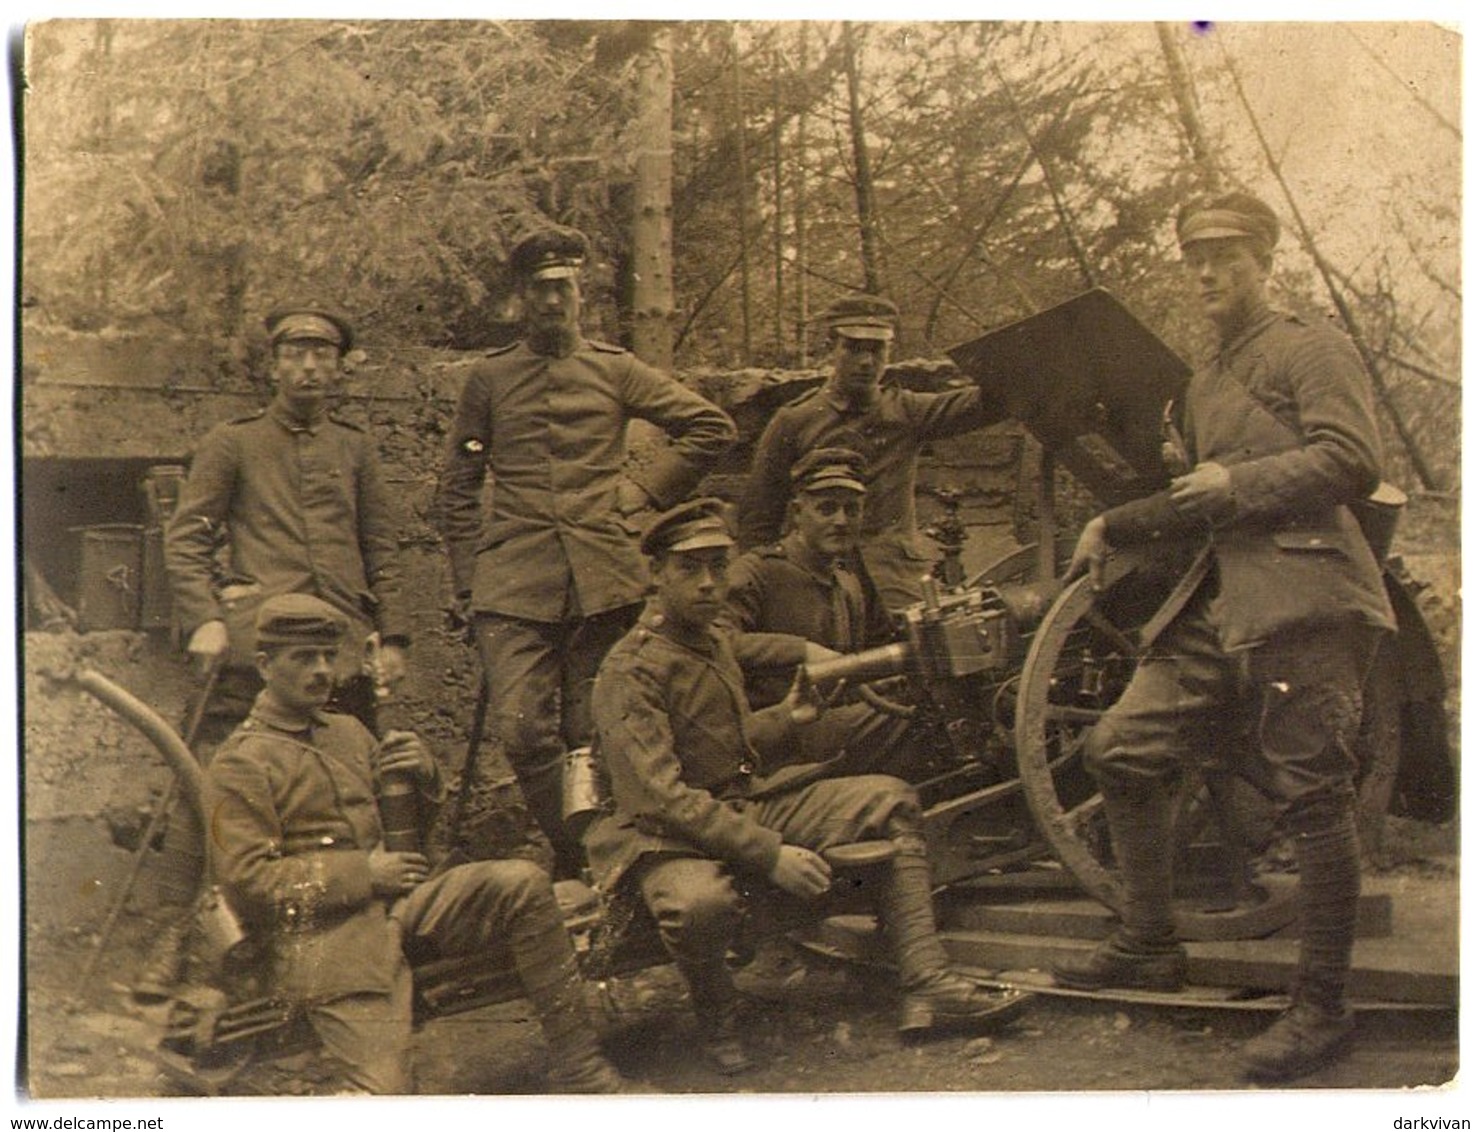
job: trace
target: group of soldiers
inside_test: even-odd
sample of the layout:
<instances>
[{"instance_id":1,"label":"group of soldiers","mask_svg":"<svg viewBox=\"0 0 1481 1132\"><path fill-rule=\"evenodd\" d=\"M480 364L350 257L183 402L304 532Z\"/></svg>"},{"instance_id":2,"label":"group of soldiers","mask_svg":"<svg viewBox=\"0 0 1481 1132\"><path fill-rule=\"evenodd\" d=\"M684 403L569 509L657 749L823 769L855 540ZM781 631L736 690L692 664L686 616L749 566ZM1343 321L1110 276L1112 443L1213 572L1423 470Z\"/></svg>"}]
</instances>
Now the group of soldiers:
<instances>
[{"instance_id":1,"label":"group of soldiers","mask_svg":"<svg viewBox=\"0 0 1481 1132\"><path fill-rule=\"evenodd\" d=\"M210 875L247 929L265 943L275 993L302 1004L348 1090L411 1092L412 962L507 948L550 1047L552 1092L618 1092L626 1086L599 1046L552 884L579 874L645 905L688 988L705 1055L725 1075L750 1070L729 958L749 900L762 892L803 907L831 888L840 851L883 845L868 891L897 971L901 1037L995 1029L1024 1012L1027 995L980 986L952 970L936 929L908 729L863 701L833 702L807 680L806 664L886 640L931 565L915 527L915 458L922 443L1001 421L1006 411L975 387L928 395L883 382L897 311L881 296L850 295L828 309L833 368L823 386L778 410L761 437L734 528L729 504L691 494L737 434L727 414L665 373L581 333L583 235L548 227L518 242L509 263L524 308L525 334L470 369L453 417L435 505L458 611L480 655L493 732L555 857L550 873L526 860L439 861L390 843L379 806L393 787L431 814L446 794L439 764L414 733L380 730L376 692L404 677L412 642L389 502L369 436L329 412L354 331L342 314L310 302L268 315L275 396L263 412L218 426L200 442L166 537L166 557L187 650L246 714L206 768L205 827L171 835L206 844ZM1259 713L1259 782L1284 811L1300 865L1302 952L1290 1010L1244 1052L1254 1080L1298 1077L1343 1052L1354 1028L1344 997L1359 887L1351 746L1364 674L1381 631L1394 627L1379 572L1350 511L1379 481L1376 427L1354 351L1338 334L1269 309L1264 290L1280 225L1262 201L1233 194L1185 209L1177 230L1196 295L1219 336L1217 355L1193 377L1180 418L1187 459L1166 491L1095 518L1083 532L1068 571L1100 581L1106 557L1120 547L1192 533L1205 547L1180 590L1186 598L1088 744L1128 896L1122 925L1098 950L1054 973L1068 987L1179 989L1186 972L1171 918L1170 793L1179 762L1208 756L1200 734L1235 709ZM610 784L610 802L578 841L562 817L562 774L568 751L590 744ZM179 975L185 904L201 877L179 882L180 909L138 978L139 994L164 994ZM627 460L625 426L639 418L667 435L643 461Z\"/></svg>"}]
</instances>

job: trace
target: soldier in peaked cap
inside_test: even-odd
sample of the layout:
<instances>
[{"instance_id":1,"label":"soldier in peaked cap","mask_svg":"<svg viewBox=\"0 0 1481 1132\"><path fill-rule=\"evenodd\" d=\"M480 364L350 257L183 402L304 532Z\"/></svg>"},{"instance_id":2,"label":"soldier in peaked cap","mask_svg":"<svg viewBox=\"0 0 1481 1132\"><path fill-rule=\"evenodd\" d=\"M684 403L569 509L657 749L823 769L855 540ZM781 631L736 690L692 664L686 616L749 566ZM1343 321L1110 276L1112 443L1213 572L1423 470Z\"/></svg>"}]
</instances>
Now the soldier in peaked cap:
<instances>
[{"instance_id":1,"label":"soldier in peaked cap","mask_svg":"<svg viewBox=\"0 0 1481 1132\"><path fill-rule=\"evenodd\" d=\"M752 1064L739 1034L735 990L724 958L742 917L741 893L760 885L774 886L797 901L814 900L829 888L832 870L822 855L834 846L867 839L891 839L896 851L877 884L876 905L899 967L902 996L901 1033L910 1037L955 1027L989 1028L1020 1012L1023 998L982 991L950 971L933 919L918 799L905 782L882 774L816 779L772 762L822 712L800 668L790 693L779 705L751 712L728 632L715 623L723 606L733 541L720 500L702 499L671 509L652 523L642 543L652 562L653 596L639 621L602 661L594 689L595 748L611 781L613 809L587 827L585 842L597 882L606 892L635 894L645 902L687 983L708 1059L724 1075L745 1072Z\"/></svg>"},{"instance_id":2,"label":"soldier in peaked cap","mask_svg":"<svg viewBox=\"0 0 1481 1132\"><path fill-rule=\"evenodd\" d=\"M330 604L346 621L351 639L339 650L334 674L333 702L374 728L377 680L391 686L404 676L410 621L403 604L395 519L374 442L364 431L329 414L342 378L342 359L355 340L349 319L331 306L310 302L279 306L263 320L272 348L273 398L266 408L215 427L200 441L165 536L165 559L171 583L175 619L201 669L216 672L207 747L240 719L262 685L255 661L254 618L265 600L284 595L312 595ZM165 995L181 973L193 902L202 871L200 830L183 807L167 830L160 888L172 926L161 932L135 984L135 993L146 1000ZM375 673L367 671L367 642L377 640Z\"/></svg>"},{"instance_id":3,"label":"soldier in peaked cap","mask_svg":"<svg viewBox=\"0 0 1481 1132\"><path fill-rule=\"evenodd\" d=\"M1055 967L1059 983L1087 991L1112 986L1172 990L1185 980L1186 956L1173 931L1170 782L1181 763L1209 757L1196 736L1228 733L1232 720L1246 721L1256 749L1248 761L1296 846L1302 934L1290 1010L1242 1051L1246 1075L1264 1082L1301 1076L1343 1053L1355 1028L1346 997L1360 883L1353 777L1364 681L1380 635L1395 626L1380 569L1351 512L1380 482L1381 454L1368 381L1352 343L1331 329L1271 309L1265 292L1280 226L1269 206L1246 193L1233 193L1184 208L1176 224L1191 289L1218 336L1217 352L1189 381L1181 423L1193 466L1159 494L1116 507L1087 523L1074 553L1068 577L1087 572L1098 587L1109 550L1187 536L1203 547L1174 593L1183 598L1119 698L1088 735L1085 760L1099 782L1126 895L1122 924L1093 954Z\"/></svg>"},{"instance_id":4,"label":"soldier in peaked cap","mask_svg":"<svg viewBox=\"0 0 1481 1132\"><path fill-rule=\"evenodd\" d=\"M954 436L1002 420L1005 410L984 402L977 386L938 393L921 393L882 383L897 319L896 305L881 297L864 294L839 298L822 316L833 343L832 373L824 385L778 410L758 441L750 475L740 502L741 545L751 547L776 543L786 530L791 469L814 448L851 448L863 457L862 479L867 489L859 548L851 563L871 601L871 619L866 636L872 644L890 636L889 615L921 600L919 580L932 566L918 531L915 506L916 459L920 446L933 439Z\"/></svg>"},{"instance_id":5,"label":"soldier in peaked cap","mask_svg":"<svg viewBox=\"0 0 1481 1132\"><path fill-rule=\"evenodd\" d=\"M847 563L856 559L867 491L863 481L864 459L850 449L826 448L809 453L793 467L788 533L777 542L741 554L731 569L727 610L720 623L733 633L732 644L745 676L749 703L757 709L779 702L787 692L795 667L867 648L868 611L863 587ZM887 714L852 696L832 707L816 725L798 733L786 757L812 766L817 777L882 770L914 780L925 754L908 721Z\"/></svg>"},{"instance_id":6,"label":"soldier in peaked cap","mask_svg":"<svg viewBox=\"0 0 1481 1132\"><path fill-rule=\"evenodd\" d=\"M640 513L671 506L686 496L735 437L734 425L721 410L671 377L617 347L585 339L581 333L581 269L588 243L578 231L559 228L532 232L513 248L509 263L525 307L523 340L490 353L470 371L455 414L437 496L437 518L448 554L456 600L467 615L485 668L495 731L517 775L528 807L555 849L558 876L575 876L582 866L581 852L561 820L561 781L565 752L589 740L589 688L599 660L636 618L648 582L634 524ZM626 425L637 418L662 428L671 441L640 467L625 463ZM483 485L491 474L493 483L487 522L482 504Z\"/></svg>"},{"instance_id":7,"label":"soldier in peaked cap","mask_svg":"<svg viewBox=\"0 0 1481 1132\"><path fill-rule=\"evenodd\" d=\"M246 720L220 748L205 774L205 798L212 834L212 869L233 911L268 954L272 994L303 1009L348 1090L380 1094L414 1092L411 1057L412 977L406 951L448 959L508 949L552 1054L552 1092L619 1092L621 1080L602 1055L585 1012L580 976L549 878L536 865L524 860L481 860L436 870L423 852L387 848L377 802L384 783L396 776L416 782L422 817L430 817L443 794L438 764L412 732L390 732L380 742L354 717L327 710L339 648L350 622L337 608L311 594L293 593L267 598L256 615L256 664L265 684Z\"/></svg>"}]
</instances>

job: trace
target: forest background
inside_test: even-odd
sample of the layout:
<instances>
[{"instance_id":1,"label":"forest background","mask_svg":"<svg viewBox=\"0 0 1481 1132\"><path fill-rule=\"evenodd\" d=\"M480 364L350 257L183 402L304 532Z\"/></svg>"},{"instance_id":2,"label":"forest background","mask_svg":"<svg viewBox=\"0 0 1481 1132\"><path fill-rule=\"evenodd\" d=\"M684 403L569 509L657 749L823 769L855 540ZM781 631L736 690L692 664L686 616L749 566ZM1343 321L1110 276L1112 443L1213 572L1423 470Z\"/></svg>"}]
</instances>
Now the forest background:
<instances>
[{"instance_id":1,"label":"forest background","mask_svg":"<svg viewBox=\"0 0 1481 1132\"><path fill-rule=\"evenodd\" d=\"M1427 23L912 23L563 21L77 20L30 26L27 66L45 64L53 85L26 103L16 169L25 171L15 325L99 337L147 335L217 343L227 387L258 368L260 316L284 291L334 294L350 311L371 354L411 344L479 350L506 336L519 318L501 268L513 240L544 216L583 227L595 240L589 331L686 368L818 366L824 344L814 317L835 296L866 285L887 291L903 308L899 356L929 356L1096 285L1108 287L1188 359L1207 345L1178 268L1171 218L1182 199L1207 187L1248 187L1273 202L1286 224L1272 291L1278 304L1313 318L1334 318L1360 342L1381 407L1392 480L1444 506L1458 505L1461 471L1461 38L1458 26ZM670 295L643 293L656 274L634 270L650 254L671 257ZM653 204L667 172L672 205Z\"/></svg>"},{"instance_id":2,"label":"forest background","mask_svg":"<svg viewBox=\"0 0 1481 1132\"><path fill-rule=\"evenodd\" d=\"M480 350L512 335L519 315L502 268L512 242L544 218L581 226L595 241L589 330L677 368L816 365L823 344L814 317L835 296L860 287L889 293L903 309L897 356L931 355L1098 285L1112 290L1186 358L1203 349L1201 321L1185 297L1170 219L1195 191L1247 187L1272 201L1287 224L1274 275L1277 302L1307 317L1334 318L1359 342L1381 407L1393 479L1410 491L1453 493L1459 486L1461 132L1459 32L1434 24L572 21L57 21L28 28L28 67L50 78L43 96L26 100L21 304L28 326L211 339L247 367L262 312L286 292L333 295L356 318L366 350L406 343Z\"/></svg>"}]
</instances>

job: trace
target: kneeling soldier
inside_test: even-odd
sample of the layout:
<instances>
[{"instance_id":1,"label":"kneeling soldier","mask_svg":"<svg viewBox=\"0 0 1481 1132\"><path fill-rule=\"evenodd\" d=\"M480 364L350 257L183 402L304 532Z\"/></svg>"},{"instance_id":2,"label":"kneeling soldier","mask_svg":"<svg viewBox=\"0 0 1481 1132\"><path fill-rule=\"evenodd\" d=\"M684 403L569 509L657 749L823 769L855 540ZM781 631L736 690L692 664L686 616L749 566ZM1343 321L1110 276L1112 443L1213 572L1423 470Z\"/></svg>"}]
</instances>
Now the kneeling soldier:
<instances>
[{"instance_id":1,"label":"kneeling soldier","mask_svg":"<svg viewBox=\"0 0 1481 1132\"><path fill-rule=\"evenodd\" d=\"M552 1092L617 1092L622 1081L601 1053L586 1017L579 973L549 879L534 863L512 860L478 861L434 873L422 853L387 849L377 800L388 780L414 778L423 797L435 801L441 793L438 766L418 737L408 732L393 733L380 742L354 717L326 712L337 654L349 623L334 607L308 594L270 597L258 612L256 663L265 685L246 720L218 751L205 776L211 866L235 913L268 947L275 993L302 1005L349 1089L371 1093L411 1092L412 973L405 953L429 957L480 956L507 946L550 1047Z\"/></svg>"},{"instance_id":2,"label":"kneeling soldier","mask_svg":"<svg viewBox=\"0 0 1481 1132\"><path fill-rule=\"evenodd\" d=\"M752 1065L737 1034L735 990L724 957L742 918L742 892L767 883L798 899L816 899L831 887L831 869L821 854L833 847L867 839L889 839L896 850L875 887L875 906L888 938L903 993L900 1029L903 1036L996 1025L1020 1013L1026 997L983 989L951 971L935 925L918 799L904 781L884 775L851 776L788 786L798 767L764 776L762 757L816 711L816 703L801 674L784 703L752 714L727 634L713 624L724 603L728 562L734 543L717 499L682 504L658 517L643 540L656 592L637 625L613 648L599 670L594 693L595 740L610 777L615 811L591 825L585 843L598 883L609 893L620 883L633 883L657 922L663 940L685 978L710 1058L723 1073L742 1072Z\"/></svg>"}]
</instances>

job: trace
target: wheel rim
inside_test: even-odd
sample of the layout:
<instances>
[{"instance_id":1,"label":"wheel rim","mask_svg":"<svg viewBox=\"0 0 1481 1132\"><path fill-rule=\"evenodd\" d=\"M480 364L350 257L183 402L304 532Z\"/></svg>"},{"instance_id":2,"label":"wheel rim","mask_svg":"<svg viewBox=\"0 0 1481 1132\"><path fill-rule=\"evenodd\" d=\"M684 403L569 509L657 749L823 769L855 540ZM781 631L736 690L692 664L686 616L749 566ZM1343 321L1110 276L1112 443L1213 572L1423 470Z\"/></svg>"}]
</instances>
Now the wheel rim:
<instances>
[{"instance_id":1,"label":"wheel rim","mask_svg":"<svg viewBox=\"0 0 1481 1132\"><path fill-rule=\"evenodd\" d=\"M1090 896L1120 914L1124 898L1104 827L1102 798L1083 763L1083 746L1089 731L1119 695L1135 666L1139 645L1136 631L1150 612L1148 594L1119 595L1114 580L1103 595L1096 595L1084 577L1066 587L1050 608L1033 639L1022 670L1015 710L1015 752L1024 795L1038 828L1060 862ZM1227 907L1180 899L1174 906L1178 932L1185 939L1252 939L1280 929L1295 919L1294 884L1256 882ZM1208 830L1212 811L1206 789L1192 773L1177 802L1174 860L1183 860L1190 839Z\"/></svg>"}]
</instances>

